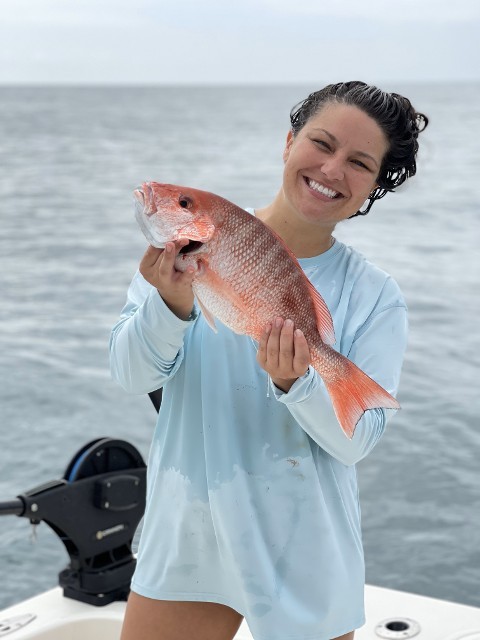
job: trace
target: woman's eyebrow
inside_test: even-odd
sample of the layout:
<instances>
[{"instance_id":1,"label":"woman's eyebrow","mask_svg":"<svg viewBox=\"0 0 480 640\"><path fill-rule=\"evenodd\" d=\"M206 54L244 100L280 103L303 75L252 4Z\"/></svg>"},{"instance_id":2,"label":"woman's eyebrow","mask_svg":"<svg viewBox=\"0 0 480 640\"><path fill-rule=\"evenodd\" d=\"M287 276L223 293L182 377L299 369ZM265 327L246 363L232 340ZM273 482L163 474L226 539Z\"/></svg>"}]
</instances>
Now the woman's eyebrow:
<instances>
[{"instance_id":1,"label":"woman's eyebrow","mask_svg":"<svg viewBox=\"0 0 480 640\"><path fill-rule=\"evenodd\" d=\"M378 168L379 165L378 161L374 158L374 157L367 153L362 151L356 151L355 154L356 155L370 159ZM328 131L322 128L318 128L315 130L321 131L327 135L335 144L338 144L338 139L332 134Z\"/></svg>"}]
</instances>

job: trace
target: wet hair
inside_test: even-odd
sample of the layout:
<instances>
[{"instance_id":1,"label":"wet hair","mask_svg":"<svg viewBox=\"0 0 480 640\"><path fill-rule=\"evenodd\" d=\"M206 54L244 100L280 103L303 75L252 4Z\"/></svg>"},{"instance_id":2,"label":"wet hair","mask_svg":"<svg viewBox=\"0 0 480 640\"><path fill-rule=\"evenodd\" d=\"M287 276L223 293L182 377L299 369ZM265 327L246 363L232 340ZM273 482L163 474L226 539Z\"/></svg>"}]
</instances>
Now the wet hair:
<instances>
[{"instance_id":1,"label":"wet hair","mask_svg":"<svg viewBox=\"0 0 480 640\"><path fill-rule=\"evenodd\" d=\"M383 159L377 180L377 186L368 197L366 209L361 210L349 217L367 214L375 201L393 191L416 173L416 156L418 149L418 134L428 126L428 118L423 114L416 111L408 99L396 93L389 93L360 81L352 81L343 83L331 84L311 94L303 101L294 106L290 114L292 132L295 137L311 117L315 115L326 105L336 103L355 106L374 119L386 136L389 147Z\"/></svg>"}]
</instances>

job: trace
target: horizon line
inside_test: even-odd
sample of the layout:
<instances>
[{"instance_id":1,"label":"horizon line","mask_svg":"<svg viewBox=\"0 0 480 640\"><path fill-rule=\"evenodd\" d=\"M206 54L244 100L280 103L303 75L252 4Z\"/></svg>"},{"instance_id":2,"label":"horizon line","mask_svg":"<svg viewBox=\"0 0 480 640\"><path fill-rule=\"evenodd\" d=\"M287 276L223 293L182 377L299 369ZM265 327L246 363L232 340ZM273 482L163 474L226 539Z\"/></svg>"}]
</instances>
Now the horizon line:
<instances>
[{"instance_id":1,"label":"horizon line","mask_svg":"<svg viewBox=\"0 0 480 640\"><path fill-rule=\"evenodd\" d=\"M187 82L183 81L179 82L166 81L150 82L122 81L117 82L107 81L26 81L15 82L0 80L0 88L161 88L165 87L172 88L233 88L237 87L254 88L292 87L310 85L314 83L323 86L321 81L240 81L236 82L218 81L201 82L195 81ZM428 79L378 80L369 82L369 84L389 84L430 85L451 84L480 84L480 76L479 78L461 79L457 78L449 79Z\"/></svg>"}]
</instances>

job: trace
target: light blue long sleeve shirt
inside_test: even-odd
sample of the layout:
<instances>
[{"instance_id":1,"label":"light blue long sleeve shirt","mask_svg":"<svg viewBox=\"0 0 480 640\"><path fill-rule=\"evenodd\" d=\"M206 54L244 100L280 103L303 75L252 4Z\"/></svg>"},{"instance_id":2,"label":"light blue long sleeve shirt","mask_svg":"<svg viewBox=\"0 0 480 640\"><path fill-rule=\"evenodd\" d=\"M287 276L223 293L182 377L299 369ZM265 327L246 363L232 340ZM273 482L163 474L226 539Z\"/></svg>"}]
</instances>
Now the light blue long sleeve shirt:
<instances>
[{"instance_id":1,"label":"light blue long sleeve shirt","mask_svg":"<svg viewBox=\"0 0 480 640\"><path fill-rule=\"evenodd\" d=\"M139 594L156 599L212 601L230 606L245 616L255 640L325 640L351 631L364 623L364 565L355 463L369 453L384 431L387 418L395 412L379 409L366 411L350 441L339 425L321 378L312 368L285 393L274 387L256 361L256 344L247 336L236 335L217 320L218 334L214 333L200 314L194 321L182 321L169 310L157 292L137 272L129 289L127 303L111 335L111 367L113 376L129 393L144 394L163 386L163 400L149 455L147 505L132 589ZM407 335L406 306L395 280L338 240L326 253L299 261L307 276L325 299L334 321L337 348L392 394L396 395Z\"/></svg>"}]
</instances>

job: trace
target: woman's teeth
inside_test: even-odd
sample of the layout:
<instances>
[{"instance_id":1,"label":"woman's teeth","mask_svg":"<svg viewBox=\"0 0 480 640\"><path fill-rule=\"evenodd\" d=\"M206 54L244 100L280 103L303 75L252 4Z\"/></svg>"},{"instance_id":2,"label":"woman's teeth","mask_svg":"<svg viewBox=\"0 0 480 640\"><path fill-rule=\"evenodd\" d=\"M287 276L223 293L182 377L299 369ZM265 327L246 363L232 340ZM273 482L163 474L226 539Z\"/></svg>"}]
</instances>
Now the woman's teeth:
<instances>
[{"instance_id":1,"label":"woman's teeth","mask_svg":"<svg viewBox=\"0 0 480 640\"><path fill-rule=\"evenodd\" d=\"M339 193L335 191L326 187L315 181L308 178L307 182L308 186L313 189L322 194L332 199L336 197Z\"/></svg>"}]
</instances>

